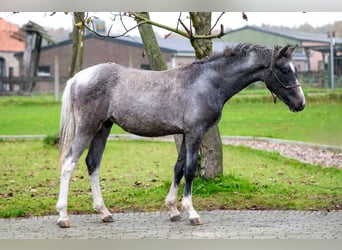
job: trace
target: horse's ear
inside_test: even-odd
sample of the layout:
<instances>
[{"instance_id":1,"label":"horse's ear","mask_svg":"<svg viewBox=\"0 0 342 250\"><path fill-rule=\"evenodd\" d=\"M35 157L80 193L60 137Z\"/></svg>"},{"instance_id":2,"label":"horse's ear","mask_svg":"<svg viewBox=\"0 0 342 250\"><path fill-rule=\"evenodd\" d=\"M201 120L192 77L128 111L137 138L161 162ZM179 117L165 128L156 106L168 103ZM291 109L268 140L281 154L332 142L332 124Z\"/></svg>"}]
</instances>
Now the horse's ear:
<instances>
[{"instance_id":1,"label":"horse's ear","mask_svg":"<svg viewBox=\"0 0 342 250\"><path fill-rule=\"evenodd\" d=\"M290 57L297 47L297 45L290 47L292 46L288 45L284 47L279 51L279 56Z\"/></svg>"}]
</instances>

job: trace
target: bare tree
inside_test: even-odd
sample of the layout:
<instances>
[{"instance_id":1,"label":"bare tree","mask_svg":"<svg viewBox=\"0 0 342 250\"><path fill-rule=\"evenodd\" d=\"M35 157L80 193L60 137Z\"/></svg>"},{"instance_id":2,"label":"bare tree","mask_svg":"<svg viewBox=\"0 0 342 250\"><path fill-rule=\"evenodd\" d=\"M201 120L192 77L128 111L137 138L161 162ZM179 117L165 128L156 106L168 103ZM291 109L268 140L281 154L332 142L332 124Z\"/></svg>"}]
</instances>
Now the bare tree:
<instances>
[{"instance_id":1,"label":"bare tree","mask_svg":"<svg viewBox=\"0 0 342 250\"><path fill-rule=\"evenodd\" d=\"M223 174L223 160L222 143L218 125L214 125L206 134L203 139L200 152L201 156L201 160L198 169L198 173L200 177L205 178L213 178L219 176ZM195 29L195 35L207 35L211 33L211 12L190 12L190 16L192 21L193 26ZM195 39L191 40L192 46L194 47L196 54L196 58L199 59L206 57L212 54L212 39L208 38L209 39Z\"/></svg>"},{"instance_id":2,"label":"bare tree","mask_svg":"<svg viewBox=\"0 0 342 250\"><path fill-rule=\"evenodd\" d=\"M139 32L142 39L149 62L152 70L158 70L158 71L167 69L167 66L164 60L154 32L151 25L147 23L141 23L144 21L138 20L137 20ZM148 12L138 12L139 15L144 17L145 18L150 19L149 14Z\"/></svg>"},{"instance_id":3,"label":"bare tree","mask_svg":"<svg viewBox=\"0 0 342 250\"><path fill-rule=\"evenodd\" d=\"M83 61L83 44L85 29L85 25L83 25L83 24L85 20L85 13L83 12L75 12L73 13L74 17L74 25L72 33L72 38L73 42L72 49L72 55L71 62L69 70L69 78L73 76L75 74L82 69Z\"/></svg>"}]
</instances>

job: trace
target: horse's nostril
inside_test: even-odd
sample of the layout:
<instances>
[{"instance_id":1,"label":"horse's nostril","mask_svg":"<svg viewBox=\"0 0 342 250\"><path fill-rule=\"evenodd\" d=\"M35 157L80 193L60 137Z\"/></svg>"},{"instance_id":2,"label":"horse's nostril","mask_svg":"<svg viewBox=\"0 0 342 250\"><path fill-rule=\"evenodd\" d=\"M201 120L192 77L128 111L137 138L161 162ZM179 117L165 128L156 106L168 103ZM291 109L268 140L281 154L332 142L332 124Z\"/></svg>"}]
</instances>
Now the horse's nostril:
<instances>
[{"instance_id":1,"label":"horse's nostril","mask_svg":"<svg viewBox=\"0 0 342 250\"><path fill-rule=\"evenodd\" d=\"M300 103L298 107L297 111L302 111L305 107L305 102L303 101L301 102Z\"/></svg>"}]
</instances>

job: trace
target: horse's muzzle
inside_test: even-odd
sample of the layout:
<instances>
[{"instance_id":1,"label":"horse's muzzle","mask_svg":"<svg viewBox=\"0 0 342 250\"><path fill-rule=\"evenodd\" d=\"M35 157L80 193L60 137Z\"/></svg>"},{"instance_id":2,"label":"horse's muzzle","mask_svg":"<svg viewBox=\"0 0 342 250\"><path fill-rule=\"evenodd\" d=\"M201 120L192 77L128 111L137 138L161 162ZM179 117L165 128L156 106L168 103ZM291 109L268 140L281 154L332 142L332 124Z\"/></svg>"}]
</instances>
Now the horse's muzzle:
<instances>
[{"instance_id":1,"label":"horse's muzzle","mask_svg":"<svg viewBox=\"0 0 342 250\"><path fill-rule=\"evenodd\" d=\"M292 112L297 112L302 111L305 107L305 100L300 101L297 105L290 105L289 108Z\"/></svg>"}]
</instances>

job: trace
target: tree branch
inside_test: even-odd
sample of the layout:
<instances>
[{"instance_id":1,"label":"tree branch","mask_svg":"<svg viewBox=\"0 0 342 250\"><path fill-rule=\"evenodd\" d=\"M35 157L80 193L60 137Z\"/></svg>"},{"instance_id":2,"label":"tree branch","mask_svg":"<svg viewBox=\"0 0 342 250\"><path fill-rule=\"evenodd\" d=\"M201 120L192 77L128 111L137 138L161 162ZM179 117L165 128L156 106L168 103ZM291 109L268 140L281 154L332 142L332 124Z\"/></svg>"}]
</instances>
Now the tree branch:
<instances>
[{"instance_id":1,"label":"tree branch","mask_svg":"<svg viewBox=\"0 0 342 250\"><path fill-rule=\"evenodd\" d=\"M218 23L221 18L225 13L226 12L222 12L218 18L217 18L215 23L212 27L210 31L210 34L214 29L215 27ZM222 25L222 23L220 26L222 31L222 26L221 28Z\"/></svg>"},{"instance_id":2,"label":"tree branch","mask_svg":"<svg viewBox=\"0 0 342 250\"><path fill-rule=\"evenodd\" d=\"M152 21L149 19L137 14L138 13L132 12L131 11L131 16L132 14L135 18L136 19L143 21L146 23L150 24L157 27L165 29L178 34L187 38L189 38L188 34L187 33L182 31L177 28L176 29L156 22Z\"/></svg>"},{"instance_id":3,"label":"tree branch","mask_svg":"<svg viewBox=\"0 0 342 250\"><path fill-rule=\"evenodd\" d=\"M128 35L128 33L141 25L146 23L164 29L182 36L186 38L191 40L202 39L208 39L219 38L224 35L224 29L221 23L221 29L219 33L213 35L207 34L209 35L193 35L192 31L182 22L180 18L181 14L180 15L178 21L186 31L179 30L178 26L175 28L155 22L149 19L142 16L135 12L128 12L123 15L141 21L138 24L131 28L127 28L124 24L121 12L119 15L120 21L125 30L126 31L118 35L113 36L109 34L112 28L112 25L106 35L97 32L94 27L90 27L89 23L93 23L92 19L97 17L88 17L88 15L83 19L80 20L80 23L74 24L79 27L83 26L87 30L92 33L100 37L105 38L117 38ZM218 21L214 24L216 25ZM223 15L222 13L220 17ZM114 19L115 21L115 16Z\"/></svg>"},{"instance_id":4,"label":"tree branch","mask_svg":"<svg viewBox=\"0 0 342 250\"><path fill-rule=\"evenodd\" d=\"M100 37L105 38L118 38L124 36L136 28L140 25L146 22L144 22L144 21L138 24L133 27L128 29L123 25L124 26L125 30L126 31L118 35L115 36L109 35L112 28L112 25L106 35L104 35L95 31L94 27L89 27L89 23L90 21L93 25L92 18L87 16L83 19L81 19L81 23L75 24L76 26L80 26L80 25L84 26L85 29L94 34ZM120 19L122 23L123 24L121 17L120 18Z\"/></svg>"},{"instance_id":5,"label":"tree branch","mask_svg":"<svg viewBox=\"0 0 342 250\"><path fill-rule=\"evenodd\" d=\"M223 36L224 36L224 28L222 24L221 25L221 29L219 33L214 35L194 35L180 19L178 20L179 22L183 27L186 31L186 32L179 30L178 27L176 29L159 23L152 21L151 20L138 15L134 12L132 12L131 15L132 15L137 19L144 21L149 24L165 29L180 35L187 38L191 40L200 39L208 39L219 38ZM222 16L221 14L220 18Z\"/></svg>"}]
</instances>

